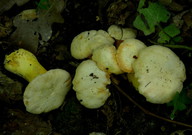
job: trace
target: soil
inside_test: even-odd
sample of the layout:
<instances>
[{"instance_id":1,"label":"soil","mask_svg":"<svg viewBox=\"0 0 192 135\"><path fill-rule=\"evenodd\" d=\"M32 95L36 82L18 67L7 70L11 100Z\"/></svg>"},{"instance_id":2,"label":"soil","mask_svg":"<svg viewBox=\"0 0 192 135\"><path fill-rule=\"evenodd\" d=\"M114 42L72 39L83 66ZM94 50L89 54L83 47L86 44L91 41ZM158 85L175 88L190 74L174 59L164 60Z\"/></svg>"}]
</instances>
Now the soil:
<instances>
[{"instance_id":1,"label":"soil","mask_svg":"<svg viewBox=\"0 0 192 135\"><path fill-rule=\"evenodd\" d=\"M192 107L190 103L185 110L176 112L173 122L169 117L174 107L169 107L165 104L160 105L148 103L143 96L138 93L128 81L125 74L117 76L112 76L113 80L119 83L114 83L108 86L110 90L111 94L105 105L97 109L88 109L81 105L77 99L74 91L70 90L62 106L57 109L50 112L38 115L32 114L26 111L22 99L23 92L28 83L24 79L5 70L3 64L5 56L14 50L20 48L25 48L22 43L13 41L10 37L17 28L13 24L14 17L22 11L28 9L37 8L37 4L33 1L30 1L21 6L14 5L8 10L4 12L0 15L0 27L2 27L0 31L0 118L0 135L87 135L93 132L99 132L108 135L169 135L192 134ZM37 50L33 51L39 61L47 70L57 68L66 69L74 77L76 67L81 61L73 58L70 53L70 45L74 37L83 31L92 30L97 30L101 29L106 30L110 25L115 24L120 26L133 28L133 21L138 14L137 9L139 1L137 0L77 0L66 0L64 8L61 13L64 23L54 23L51 25L52 33L52 37L47 41L40 42L41 36L38 37L38 45ZM173 17L178 16L183 22L180 27L181 33L180 35L183 39L180 44L192 47L192 32L192 8L188 5L192 4L192 0L185 0L181 1L173 0L170 4L166 4L167 0L160 0ZM192 78L192 54L191 50L171 48L180 58L184 63L186 67L187 78L184 84L184 88L188 88L187 93L190 99L192 96L191 82ZM137 30L137 38L150 45L157 35L154 33L146 37L141 30Z\"/></svg>"}]
</instances>

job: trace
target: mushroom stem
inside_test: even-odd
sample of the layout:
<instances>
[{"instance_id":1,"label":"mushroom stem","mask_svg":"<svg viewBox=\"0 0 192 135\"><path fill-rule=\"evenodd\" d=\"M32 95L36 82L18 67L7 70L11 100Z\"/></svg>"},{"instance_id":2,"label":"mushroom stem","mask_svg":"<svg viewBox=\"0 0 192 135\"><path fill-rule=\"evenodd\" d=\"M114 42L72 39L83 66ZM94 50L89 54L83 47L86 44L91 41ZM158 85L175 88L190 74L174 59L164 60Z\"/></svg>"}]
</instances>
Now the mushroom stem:
<instances>
[{"instance_id":1,"label":"mushroom stem","mask_svg":"<svg viewBox=\"0 0 192 135\"><path fill-rule=\"evenodd\" d=\"M40 64L35 56L35 55L28 51L23 49L19 49L6 56L5 57L4 65L5 69L11 72L20 76L29 82L30 82L36 77L41 74L43 74L48 71Z\"/></svg>"}]
</instances>

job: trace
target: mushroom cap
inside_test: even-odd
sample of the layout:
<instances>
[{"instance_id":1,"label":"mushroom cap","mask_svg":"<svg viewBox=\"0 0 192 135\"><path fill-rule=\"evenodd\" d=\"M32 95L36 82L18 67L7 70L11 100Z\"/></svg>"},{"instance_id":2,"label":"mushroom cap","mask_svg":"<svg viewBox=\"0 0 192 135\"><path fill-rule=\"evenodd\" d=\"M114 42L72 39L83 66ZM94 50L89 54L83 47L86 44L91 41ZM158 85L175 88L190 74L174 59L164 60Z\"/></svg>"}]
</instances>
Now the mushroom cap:
<instances>
[{"instance_id":1,"label":"mushroom cap","mask_svg":"<svg viewBox=\"0 0 192 135\"><path fill-rule=\"evenodd\" d=\"M74 91L76 91L76 95L81 104L87 108L88 108L92 109L101 107L103 105L110 95L110 93L106 86L111 83L110 78L110 76L105 72L98 68L95 62L91 60L86 60L79 64L79 65L76 70L76 72L74 78L72 82Z\"/></svg>"},{"instance_id":2,"label":"mushroom cap","mask_svg":"<svg viewBox=\"0 0 192 135\"><path fill-rule=\"evenodd\" d=\"M54 70L50 70L43 74L38 76L29 83L24 92L23 100L27 111L34 114L38 114L48 112L57 108L62 104L64 100L66 95L70 89L71 85L71 79L70 75L67 71L60 69L52 69Z\"/></svg>"},{"instance_id":3,"label":"mushroom cap","mask_svg":"<svg viewBox=\"0 0 192 135\"><path fill-rule=\"evenodd\" d=\"M89 133L89 135L107 135L105 133L99 132L93 132Z\"/></svg>"},{"instance_id":4,"label":"mushroom cap","mask_svg":"<svg viewBox=\"0 0 192 135\"><path fill-rule=\"evenodd\" d=\"M83 59L88 57L91 56L93 50L99 46L106 44L110 44L113 45L114 41L114 39L110 37L108 33L106 31L102 30L97 30L99 31L93 30L89 30L91 31L86 31L81 33L75 37L72 41L71 46L71 54L74 58L79 59Z\"/></svg>"},{"instance_id":5,"label":"mushroom cap","mask_svg":"<svg viewBox=\"0 0 192 135\"><path fill-rule=\"evenodd\" d=\"M124 40L130 38L136 38L136 31L130 28L121 28L120 26L116 25L112 25L108 28L107 32L108 30L109 35L117 40Z\"/></svg>"},{"instance_id":6,"label":"mushroom cap","mask_svg":"<svg viewBox=\"0 0 192 135\"><path fill-rule=\"evenodd\" d=\"M92 60L94 60L97 64L97 65L100 69L109 73L119 74L123 73L123 72L118 65L116 59L116 50L115 46L109 45L105 45L101 46L97 48L93 51Z\"/></svg>"},{"instance_id":7,"label":"mushroom cap","mask_svg":"<svg viewBox=\"0 0 192 135\"><path fill-rule=\"evenodd\" d=\"M121 70L125 72L129 73L133 72L132 64L137 58L140 50L144 49L147 46L144 43L137 39L130 38L132 39L127 39L122 42L119 46L117 50L117 56L116 54L117 60L117 62Z\"/></svg>"},{"instance_id":8,"label":"mushroom cap","mask_svg":"<svg viewBox=\"0 0 192 135\"><path fill-rule=\"evenodd\" d=\"M171 101L176 93L181 91L183 87L183 83L186 78L185 69L185 67L183 63L175 53L168 48L158 45L154 45L145 48L141 51L140 52L137 60L133 63L133 67L135 74L135 78L137 78L139 84L138 89L139 93L146 97L146 100L152 103L157 103L162 104Z\"/></svg>"}]
</instances>

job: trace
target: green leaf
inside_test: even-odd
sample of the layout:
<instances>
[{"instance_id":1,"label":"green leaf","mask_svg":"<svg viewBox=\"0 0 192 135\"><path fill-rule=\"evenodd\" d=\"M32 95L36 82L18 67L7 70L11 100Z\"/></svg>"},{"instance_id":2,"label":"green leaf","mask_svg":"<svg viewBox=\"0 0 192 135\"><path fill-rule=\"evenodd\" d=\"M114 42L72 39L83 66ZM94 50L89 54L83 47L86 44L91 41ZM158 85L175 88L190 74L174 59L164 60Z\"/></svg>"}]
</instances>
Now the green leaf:
<instances>
[{"instance_id":1,"label":"green leaf","mask_svg":"<svg viewBox=\"0 0 192 135\"><path fill-rule=\"evenodd\" d=\"M171 37L174 37L180 34L180 32L179 28L178 28L173 24L171 24L169 25L163 29L164 32Z\"/></svg>"},{"instance_id":2,"label":"green leaf","mask_svg":"<svg viewBox=\"0 0 192 135\"><path fill-rule=\"evenodd\" d=\"M177 36L172 39L174 43L177 43L182 42L183 38L179 36Z\"/></svg>"},{"instance_id":3,"label":"green leaf","mask_svg":"<svg viewBox=\"0 0 192 135\"><path fill-rule=\"evenodd\" d=\"M139 2L138 9L137 10L141 9L145 4L145 1L147 0L140 0Z\"/></svg>"},{"instance_id":4,"label":"green leaf","mask_svg":"<svg viewBox=\"0 0 192 135\"><path fill-rule=\"evenodd\" d=\"M180 42L182 42L183 38L179 36L175 36L177 37L173 37L170 41L170 44L174 45Z\"/></svg>"},{"instance_id":5,"label":"green leaf","mask_svg":"<svg viewBox=\"0 0 192 135\"><path fill-rule=\"evenodd\" d=\"M171 24L169 25L163 29L163 30L159 32L159 36L158 43L169 43L171 39L173 40L171 41L175 42L173 44L178 42L181 41L181 37L177 37L176 39L176 36L180 34L180 32L179 28L178 28L173 24Z\"/></svg>"},{"instance_id":6,"label":"green leaf","mask_svg":"<svg viewBox=\"0 0 192 135\"><path fill-rule=\"evenodd\" d=\"M134 27L135 27L140 30L144 32L145 35L149 35L155 31L155 27L150 27L149 29L148 24L146 24L143 20L140 15L138 16L137 16L133 23Z\"/></svg>"},{"instance_id":7,"label":"green leaf","mask_svg":"<svg viewBox=\"0 0 192 135\"><path fill-rule=\"evenodd\" d=\"M49 0L40 0L39 2L35 2L35 4L36 4L38 9L42 9L47 10L51 7L50 6Z\"/></svg>"},{"instance_id":8,"label":"green leaf","mask_svg":"<svg viewBox=\"0 0 192 135\"><path fill-rule=\"evenodd\" d=\"M160 31L159 34L159 39L156 41L159 43L169 43L170 39L171 39L164 31Z\"/></svg>"},{"instance_id":9,"label":"green leaf","mask_svg":"<svg viewBox=\"0 0 192 135\"><path fill-rule=\"evenodd\" d=\"M160 22L162 22L166 23L170 16L170 14L166 9L165 7L158 3L151 3L150 1L148 8L144 8L138 9L139 14L136 18L133 23L134 27L135 27L140 30L144 32L145 35L149 35L155 31L155 26L159 25Z\"/></svg>"},{"instance_id":10,"label":"green leaf","mask_svg":"<svg viewBox=\"0 0 192 135\"><path fill-rule=\"evenodd\" d=\"M173 99L173 100L166 104L169 106L173 106L173 110L170 116L171 119L174 119L175 117L175 113L178 111L182 111L186 109L188 107L185 105L192 103L191 99L188 98L185 90L181 90L183 91L180 93L177 92Z\"/></svg>"}]
</instances>

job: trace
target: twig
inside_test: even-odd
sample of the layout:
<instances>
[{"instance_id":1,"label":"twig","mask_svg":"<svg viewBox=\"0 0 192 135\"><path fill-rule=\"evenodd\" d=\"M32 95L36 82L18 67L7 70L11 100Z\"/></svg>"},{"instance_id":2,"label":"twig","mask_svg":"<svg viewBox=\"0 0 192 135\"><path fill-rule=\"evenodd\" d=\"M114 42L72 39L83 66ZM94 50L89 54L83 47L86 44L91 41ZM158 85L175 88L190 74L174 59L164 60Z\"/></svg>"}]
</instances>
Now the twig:
<instances>
[{"instance_id":1,"label":"twig","mask_svg":"<svg viewBox=\"0 0 192 135\"><path fill-rule=\"evenodd\" d=\"M147 110L140 105L135 101L127 94L114 82L112 80L112 83L122 95L123 95L134 104L141 110L146 114L162 120L166 121L170 123L173 123L178 125L183 126L190 128L192 128L192 125L191 125L177 121L171 120L155 114Z\"/></svg>"},{"instance_id":2,"label":"twig","mask_svg":"<svg viewBox=\"0 0 192 135\"><path fill-rule=\"evenodd\" d=\"M182 45L163 45L170 48L175 48L184 49L192 51L192 47L190 47Z\"/></svg>"}]
</instances>

